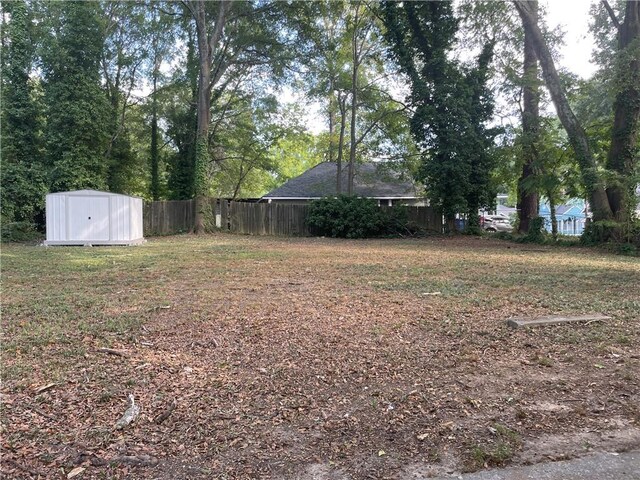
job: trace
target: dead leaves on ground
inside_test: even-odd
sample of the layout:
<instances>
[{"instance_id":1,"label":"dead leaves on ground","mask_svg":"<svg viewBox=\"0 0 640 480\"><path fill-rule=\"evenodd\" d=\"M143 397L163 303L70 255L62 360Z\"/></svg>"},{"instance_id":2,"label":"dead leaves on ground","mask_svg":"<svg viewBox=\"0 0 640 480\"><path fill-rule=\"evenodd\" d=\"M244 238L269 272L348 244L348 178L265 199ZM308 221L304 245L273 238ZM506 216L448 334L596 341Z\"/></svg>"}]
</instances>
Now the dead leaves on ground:
<instances>
[{"instance_id":1,"label":"dead leaves on ground","mask_svg":"<svg viewBox=\"0 0 640 480\"><path fill-rule=\"evenodd\" d=\"M3 354L6 367L2 398L2 470L12 478L93 478L103 474L115 478L157 478L161 470L172 478L293 478L317 463L355 478L395 476L409 465L424 462L451 469L460 468L474 451L494 452L496 448L496 423L525 439L550 434L638 427L639 381L638 323L631 286L640 282L640 268L626 259L596 255L579 249L545 251L544 256L495 241L469 239L406 241L347 241L232 237L226 236L161 238L137 249L49 249L33 252L9 247L21 260L5 263L9 301L2 315L11 352ZM502 321L511 316L563 313L563 309L605 310L615 316L611 324L550 328L534 332L510 332ZM70 259L44 258L65 254L77 263L90 262L105 266L74 272L72 287L86 295L76 312L64 302L79 302L59 280ZM139 418L119 431L114 426L126 407L129 394L140 407ZM25 256L32 255L41 288L33 290ZM123 255L128 263L114 270L99 259ZM45 330L36 309L66 316L51 318L50 332ZM94 291L84 289L89 281L99 285ZM107 316L98 307L108 299ZM517 442L513 442L512 459L517 459Z\"/></svg>"}]
</instances>

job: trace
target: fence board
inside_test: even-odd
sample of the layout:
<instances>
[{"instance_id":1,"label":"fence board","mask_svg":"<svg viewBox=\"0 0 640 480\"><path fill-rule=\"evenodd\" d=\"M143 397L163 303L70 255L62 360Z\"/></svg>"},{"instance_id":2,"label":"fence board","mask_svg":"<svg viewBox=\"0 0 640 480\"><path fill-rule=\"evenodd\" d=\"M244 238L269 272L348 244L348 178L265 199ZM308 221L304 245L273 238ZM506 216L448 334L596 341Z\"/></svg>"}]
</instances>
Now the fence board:
<instances>
[{"instance_id":1,"label":"fence board","mask_svg":"<svg viewBox=\"0 0 640 480\"><path fill-rule=\"evenodd\" d=\"M216 215L220 215L220 230L239 234L283 236L307 236L311 234L306 224L308 205L292 204L235 202L222 199L209 198L207 204L214 226ZM195 200L181 200L179 201L158 201L145 203L143 219L145 236L166 235L192 231L195 219ZM442 216L432 207L410 206L406 208L409 222L427 232L441 233L443 226Z\"/></svg>"},{"instance_id":2,"label":"fence board","mask_svg":"<svg viewBox=\"0 0 640 480\"><path fill-rule=\"evenodd\" d=\"M143 227L145 236L164 235L169 235L193 230L195 211L195 204L194 200L179 200L177 201L163 201L145 202L143 210Z\"/></svg>"}]
</instances>

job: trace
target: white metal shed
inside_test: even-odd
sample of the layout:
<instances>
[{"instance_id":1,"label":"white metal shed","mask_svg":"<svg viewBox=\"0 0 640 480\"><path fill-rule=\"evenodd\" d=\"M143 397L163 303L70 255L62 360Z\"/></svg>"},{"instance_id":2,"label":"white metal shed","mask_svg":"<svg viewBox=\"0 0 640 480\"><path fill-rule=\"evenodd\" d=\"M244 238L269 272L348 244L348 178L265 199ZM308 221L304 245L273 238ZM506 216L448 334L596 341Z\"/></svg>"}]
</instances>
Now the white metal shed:
<instances>
[{"instance_id":1,"label":"white metal shed","mask_svg":"<svg viewBox=\"0 0 640 480\"><path fill-rule=\"evenodd\" d=\"M51 193L46 196L46 237L45 245L131 245L143 242L143 206L141 198L107 192L92 190L79 190L78 191Z\"/></svg>"}]
</instances>

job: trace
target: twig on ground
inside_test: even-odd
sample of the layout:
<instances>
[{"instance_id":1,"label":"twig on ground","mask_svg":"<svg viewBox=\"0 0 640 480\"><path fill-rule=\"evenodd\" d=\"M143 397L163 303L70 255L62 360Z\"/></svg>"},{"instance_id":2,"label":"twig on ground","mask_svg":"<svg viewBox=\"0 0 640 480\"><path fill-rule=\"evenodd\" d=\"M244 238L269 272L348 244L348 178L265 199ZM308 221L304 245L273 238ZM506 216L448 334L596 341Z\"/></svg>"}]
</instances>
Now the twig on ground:
<instances>
[{"instance_id":1,"label":"twig on ground","mask_svg":"<svg viewBox=\"0 0 640 480\"><path fill-rule=\"evenodd\" d=\"M165 411L160 414L154 418L154 422L158 424L160 424L166 420L172 413L175 409L177 405L177 402L175 398Z\"/></svg>"},{"instance_id":2,"label":"twig on ground","mask_svg":"<svg viewBox=\"0 0 640 480\"><path fill-rule=\"evenodd\" d=\"M49 384L42 386L35 390L35 394L37 395L49 390L57 385L57 383L49 383Z\"/></svg>"},{"instance_id":3,"label":"twig on ground","mask_svg":"<svg viewBox=\"0 0 640 480\"><path fill-rule=\"evenodd\" d=\"M585 326L588 325L589 325L595 322L600 322L604 320L601 319L595 319L585 322Z\"/></svg>"},{"instance_id":4,"label":"twig on ground","mask_svg":"<svg viewBox=\"0 0 640 480\"><path fill-rule=\"evenodd\" d=\"M116 356L127 357L126 353L122 351L109 348L98 348L96 351L99 353L103 353Z\"/></svg>"},{"instance_id":5,"label":"twig on ground","mask_svg":"<svg viewBox=\"0 0 640 480\"><path fill-rule=\"evenodd\" d=\"M57 419L53 416L43 411L43 410L36 406L30 405L25 405L25 409L26 408L33 411L38 414L44 417L54 421Z\"/></svg>"}]
</instances>

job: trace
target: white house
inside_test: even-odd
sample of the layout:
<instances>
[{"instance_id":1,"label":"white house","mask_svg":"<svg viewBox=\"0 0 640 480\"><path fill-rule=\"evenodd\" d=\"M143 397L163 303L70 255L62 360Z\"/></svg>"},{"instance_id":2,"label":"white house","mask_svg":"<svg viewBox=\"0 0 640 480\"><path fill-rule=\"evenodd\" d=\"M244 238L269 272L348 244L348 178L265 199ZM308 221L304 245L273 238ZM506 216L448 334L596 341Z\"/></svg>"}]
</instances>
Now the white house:
<instances>
[{"instance_id":1,"label":"white house","mask_svg":"<svg viewBox=\"0 0 640 480\"><path fill-rule=\"evenodd\" d=\"M131 245L143 242L143 204L141 198L107 192L92 190L80 190L78 191L51 193L46 196L46 238L45 245Z\"/></svg>"}]
</instances>

